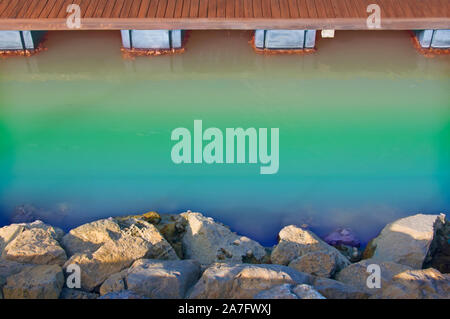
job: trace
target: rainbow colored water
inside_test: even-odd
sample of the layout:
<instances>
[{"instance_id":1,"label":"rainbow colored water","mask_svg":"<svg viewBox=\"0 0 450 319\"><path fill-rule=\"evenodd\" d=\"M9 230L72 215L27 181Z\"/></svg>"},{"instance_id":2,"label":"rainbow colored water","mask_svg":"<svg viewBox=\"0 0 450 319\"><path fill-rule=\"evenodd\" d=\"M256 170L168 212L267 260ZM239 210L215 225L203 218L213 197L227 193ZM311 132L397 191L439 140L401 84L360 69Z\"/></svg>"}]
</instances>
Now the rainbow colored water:
<instances>
[{"instance_id":1,"label":"rainbow colored water","mask_svg":"<svg viewBox=\"0 0 450 319\"><path fill-rule=\"evenodd\" d=\"M364 241L372 237L389 221L411 214L448 212L450 205L450 56L426 58L414 51L407 32L337 32L335 39L320 39L317 54L302 56L261 56L254 53L248 43L250 33L242 31L213 31L191 32L184 55L138 58L134 61L121 59L119 32L82 32L50 32L46 44L49 50L30 58L9 58L0 60L0 223L6 224L16 205L29 204L49 209L63 203L70 211L63 219L55 218L61 226L71 226L102 217L155 210L162 212L200 211L229 225L235 230L268 244L273 243L280 228L287 224L307 224L320 235L340 226L353 228ZM202 119L204 127L280 128L280 169L277 175L259 175L259 164L175 165L171 160L171 131L178 126L192 129L194 119Z\"/></svg>"}]
</instances>

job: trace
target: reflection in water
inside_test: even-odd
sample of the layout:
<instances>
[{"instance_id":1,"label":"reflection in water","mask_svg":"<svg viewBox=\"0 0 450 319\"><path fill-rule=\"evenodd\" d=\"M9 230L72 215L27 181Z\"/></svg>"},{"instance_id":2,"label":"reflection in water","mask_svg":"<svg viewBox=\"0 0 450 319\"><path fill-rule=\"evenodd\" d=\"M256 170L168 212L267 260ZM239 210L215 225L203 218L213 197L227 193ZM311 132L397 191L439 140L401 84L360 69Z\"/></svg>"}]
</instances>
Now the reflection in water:
<instances>
[{"instance_id":1,"label":"reflection in water","mask_svg":"<svg viewBox=\"0 0 450 319\"><path fill-rule=\"evenodd\" d=\"M252 33L245 31L191 31L186 54L123 60L120 51L120 32L49 32L46 44L49 50L29 58L0 59L0 222L5 224L17 205L33 204L32 213L64 227L106 216L140 212L151 209L163 212L202 211L267 244L273 243L278 230L285 224L306 224L321 235L340 226L354 228L363 241L375 235L384 224L396 218L417 212L435 213L447 210L450 203L449 185L450 175L449 141L450 105L450 57L425 58L414 51L407 32L336 32L336 39L319 39L317 53L312 55L264 56L255 54L248 43ZM202 119L206 127L280 127L280 172L273 176L260 176L258 165L174 165L170 159L170 132L177 127L192 127L194 119Z\"/></svg>"}]
</instances>

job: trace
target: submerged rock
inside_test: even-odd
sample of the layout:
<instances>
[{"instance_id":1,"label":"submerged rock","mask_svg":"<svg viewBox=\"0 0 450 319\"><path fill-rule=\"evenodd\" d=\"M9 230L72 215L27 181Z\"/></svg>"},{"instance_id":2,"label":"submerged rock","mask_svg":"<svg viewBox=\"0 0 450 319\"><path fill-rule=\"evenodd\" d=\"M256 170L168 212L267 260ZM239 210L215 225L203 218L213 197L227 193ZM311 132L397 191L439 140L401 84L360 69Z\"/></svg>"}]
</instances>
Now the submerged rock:
<instances>
[{"instance_id":1,"label":"submerged rock","mask_svg":"<svg viewBox=\"0 0 450 319\"><path fill-rule=\"evenodd\" d=\"M102 283L111 275L131 266L134 261L143 258L163 259L176 260L178 258L174 250L158 231L155 226L143 220L132 218L126 219L122 219L118 222L112 218L110 219L97 221L86 225L83 225L71 231L63 239L64 246L73 254L63 267L65 268L71 264L77 264L81 269L81 284L83 289L90 291Z\"/></svg>"},{"instance_id":2,"label":"submerged rock","mask_svg":"<svg viewBox=\"0 0 450 319\"><path fill-rule=\"evenodd\" d=\"M367 280L371 273L367 272L368 266L372 264L375 264L379 266L381 271L380 275L381 287L389 283L395 275L407 270L412 270L411 267L404 265L391 262L381 262L377 260L367 259L350 265L339 272L336 276L337 280L361 290L371 295L377 293L379 290L379 288L369 288L367 285Z\"/></svg>"},{"instance_id":3,"label":"submerged rock","mask_svg":"<svg viewBox=\"0 0 450 319\"><path fill-rule=\"evenodd\" d=\"M351 229L347 228L338 228L338 229L327 235L324 239L325 242L332 246L343 245L354 247L359 247L361 243L360 241Z\"/></svg>"},{"instance_id":4,"label":"submerged rock","mask_svg":"<svg viewBox=\"0 0 450 319\"><path fill-rule=\"evenodd\" d=\"M182 240L185 257L190 259L194 259L203 264L210 264L216 262L242 262L249 261L257 263L263 261L266 255L265 249L258 243L244 236L238 235L225 226L216 222L211 218L206 217L199 213L186 212L180 215L186 220L186 228Z\"/></svg>"},{"instance_id":5,"label":"submerged rock","mask_svg":"<svg viewBox=\"0 0 450 319\"><path fill-rule=\"evenodd\" d=\"M370 258L382 261L388 261L406 265L416 269L421 268L429 255L431 245L436 233L445 223L445 215L430 215L418 214L413 216L403 218L395 221L384 227L379 236L374 239L368 244L364 253L364 258Z\"/></svg>"},{"instance_id":6,"label":"submerged rock","mask_svg":"<svg viewBox=\"0 0 450 319\"><path fill-rule=\"evenodd\" d=\"M128 274L126 279L128 290L132 291L140 295L153 299L175 299L184 298L187 291L190 287L196 283L200 275L200 265L195 261L191 260L169 261L163 261L144 259L136 261L128 270Z\"/></svg>"},{"instance_id":7,"label":"submerged rock","mask_svg":"<svg viewBox=\"0 0 450 319\"><path fill-rule=\"evenodd\" d=\"M372 298L395 299L450 299L450 276L441 274L438 270L430 268L423 270L408 270L395 275L390 282L385 285L378 294L377 294Z\"/></svg>"},{"instance_id":8,"label":"submerged rock","mask_svg":"<svg viewBox=\"0 0 450 319\"><path fill-rule=\"evenodd\" d=\"M291 284L307 284L312 283L313 277L307 274L301 273L289 267L279 265L257 264L239 264L217 263L206 269L200 279L190 292L189 298L194 299L216 299L225 298L240 299L251 298L261 291L266 290L278 285L286 283Z\"/></svg>"},{"instance_id":9,"label":"submerged rock","mask_svg":"<svg viewBox=\"0 0 450 319\"><path fill-rule=\"evenodd\" d=\"M287 284L282 284L284 285L279 285L271 288L267 290L260 292L254 296L254 299L327 299L323 296L312 287L308 285L304 284L297 285Z\"/></svg>"},{"instance_id":10,"label":"submerged rock","mask_svg":"<svg viewBox=\"0 0 450 319\"><path fill-rule=\"evenodd\" d=\"M291 225L283 228L279 234L279 242L272 251L271 256L272 262L276 264L287 265L292 262L291 266L296 267L304 271L322 276L328 277L350 264L347 258L334 248L323 241L310 231Z\"/></svg>"},{"instance_id":11,"label":"submerged rock","mask_svg":"<svg viewBox=\"0 0 450 319\"><path fill-rule=\"evenodd\" d=\"M26 269L21 272L7 278L6 284L3 288L3 291L5 299L57 299L59 296L64 283L64 276L61 267L57 265L41 265Z\"/></svg>"}]
</instances>

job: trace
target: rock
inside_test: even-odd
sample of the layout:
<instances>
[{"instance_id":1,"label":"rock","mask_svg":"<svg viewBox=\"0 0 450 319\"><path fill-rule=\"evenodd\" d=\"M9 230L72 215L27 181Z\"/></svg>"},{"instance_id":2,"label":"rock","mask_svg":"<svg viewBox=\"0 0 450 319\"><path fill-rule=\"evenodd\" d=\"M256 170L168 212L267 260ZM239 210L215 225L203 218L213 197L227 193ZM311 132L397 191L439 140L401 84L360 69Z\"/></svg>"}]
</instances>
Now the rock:
<instances>
[{"instance_id":1,"label":"rock","mask_svg":"<svg viewBox=\"0 0 450 319\"><path fill-rule=\"evenodd\" d=\"M317 278L314 282L313 286L315 290L316 290L324 296L329 299L367 299L370 295L363 290L359 288L354 287L332 279L322 278Z\"/></svg>"},{"instance_id":2,"label":"rock","mask_svg":"<svg viewBox=\"0 0 450 319\"><path fill-rule=\"evenodd\" d=\"M19 224L14 224L0 228L0 257L5 247L24 229L24 226L23 226Z\"/></svg>"},{"instance_id":3,"label":"rock","mask_svg":"<svg viewBox=\"0 0 450 319\"><path fill-rule=\"evenodd\" d=\"M147 222L155 225L159 224L161 220L161 216L156 212L152 211L139 215L135 215L120 217L116 217L115 219L120 221L121 220L132 218L143 220Z\"/></svg>"},{"instance_id":4,"label":"rock","mask_svg":"<svg viewBox=\"0 0 450 319\"><path fill-rule=\"evenodd\" d=\"M295 285L289 284L285 284L281 285L278 285L271 288L267 290L264 290L256 294L253 298L256 299L299 299L297 295L293 293L292 288Z\"/></svg>"},{"instance_id":5,"label":"rock","mask_svg":"<svg viewBox=\"0 0 450 319\"><path fill-rule=\"evenodd\" d=\"M28 204L24 204L26 205L22 205L15 207L13 212L10 218L11 223L30 223L41 218L42 216L42 210L35 207L35 206Z\"/></svg>"},{"instance_id":6,"label":"rock","mask_svg":"<svg viewBox=\"0 0 450 319\"><path fill-rule=\"evenodd\" d=\"M2 281L2 277L5 281L7 279L6 278L12 275L16 274L27 268L33 267L30 265L13 261L11 261L0 258L0 281Z\"/></svg>"},{"instance_id":7,"label":"rock","mask_svg":"<svg viewBox=\"0 0 450 319\"><path fill-rule=\"evenodd\" d=\"M364 254L365 257L370 257L373 259L384 261L390 261L396 263L403 264L417 269L422 267L429 253L429 249L435 236L437 230L441 228L445 222L445 215L430 215L418 214L413 216L408 217L397 220L389 224L381 231L380 235L370 242Z\"/></svg>"},{"instance_id":8,"label":"rock","mask_svg":"<svg viewBox=\"0 0 450 319\"><path fill-rule=\"evenodd\" d=\"M110 276L104 281L100 287L100 295L104 295L111 292L118 292L126 289L126 278L128 270L129 269L126 269Z\"/></svg>"},{"instance_id":9,"label":"rock","mask_svg":"<svg viewBox=\"0 0 450 319\"><path fill-rule=\"evenodd\" d=\"M358 262L362 260L362 251L358 249L360 248L354 247L353 247L341 244L341 245L332 246L334 247L344 256L351 262L353 263Z\"/></svg>"},{"instance_id":10,"label":"rock","mask_svg":"<svg viewBox=\"0 0 450 319\"><path fill-rule=\"evenodd\" d=\"M111 275L117 273L130 266L136 260L143 258L174 260L178 259L174 250L153 225L143 220L132 218L117 221L113 219L103 220L81 226L73 230L69 233L70 237L66 235L63 240L65 246L72 252L78 252L71 256L64 266L64 268L71 264L77 264L81 269L81 283L84 290L90 291L101 284Z\"/></svg>"},{"instance_id":11,"label":"rock","mask_svg":"<svg viewBox=\"0 0 450 319\"><path fill-rule=\"evenodd\" d=\"M175 299L184 298L187 291L198 279L200 275L200 266L197 262L192 260L170 261L163 261L144 259L136 261L128 270L127 281L128 290L132 291L140 295L153 299Z\"/></svg>"},{"instance_id":12,"label":"rock","mask_svg":"<svg viewBox=\"0 0 450 319\"><path fill-rule=\"evenodd\" d=\"M282 285L275 286L267 290L260 292L254 296L254 299L326 299L318 292L312 287L308 285L304 284L297 285L289 284L284 284Z\"/></svg>"},{"instance_id":13,"label":"rock","mask_svg":"<svg viewBox=\"0 0 450 319\"><path fill-rule=\"evenodd\" d=\"M62 266L67 259L66 253L59 243L56 239L57 237L56 233L52 227L46 229L37 227L28 229L24 228L12 241L7 244L3 251L2 256L5 259L19 262L45 265L48 264L54 264Z\"/></svg>"},{"instance_id":14,"label":"rock","mask_svg":"<svg viewBox=\"0 0 450 319\"><path fill-rule=\"evenodd\" d=\"M59 296L64 283L64 276L61 267L57 265L39 265L25 270L9 277L8 276L6 284L3 288L3 291L5 299L57 299Z\"/></svg>"},{"instance_id":15,"label":"rock","mask_svg":"<svg viewBox=\"0 0 450 319\"><path fill-rule=\"evenodd\" d=\"M397 274L407 270L411 270L411 268L405 265L398 264L390 262L382 262L375 260L371 259L367 259L350 265L339 272L336 276L337 280L354 287L367 293L372 294L377 293L378 288L367 288L367 278L371 275L367 271L367 267L371 264L376 264L380 266L381 274L381 287L382 287L392 280L393 276L397 275Z\"/></svg>"},{"instance_id":16,"label":"rock","mask_svg":"<svg viewBox=\"0 0 450 319\"><path fill-rule=\"evenodd\" d=\"M297 270L297 271L306 273L317 276L322 277L330 278L334 275L338 267L338 257L336 253L332 251L316 251L314 252L307 253L291 261L288 266Z\"/></svg>"},{"instance_id":17,"label":"rock","mask_svg":"<svg viewBox=\"0 0 450 319\"><path fill-rule=\"evenodd\" d=\"M28 223L32 222L36 220L42 220L48 223L54 224L56 223L61 224L66 217L71 213L71 208L70 204L66 203L59 203L49 210L36 207L34 205L28 204L22 205L15 207L10 219L11 223Z\"/></svg>"},{"instance_id":18,"label":"rock","mask_svg":"<svg viewBox=\"0 0 450 319\"><path fill-rule=\"evenodd\" d=\"M385 285L378 294L372 298L393 299L450 299L450 276L446 275L442 275L439 271L431 268L423 270L408 270L395 275L390 282Z\"/></svg>"},{"instance_id":19,"label":"rock","mask_svg":"<svg viewBox=\"0 0 450 319\"><path fill-rule=\"evenodd\" d=\"M98 298L99 299L149 299L145 297L137 294L134 292L127 290L123 290L119 292L111 292Z\"/></svg>"},{"instance_id":20,"label":"rock","mask_svg":"<svg viewBox=\"0 0 450 319\"><path fill-rule=\"evenodd\" d=\"M207 269L197 283L192 289L189 295L190 299L212 299L229 298L240 299L251 298L259 292L285 283L292 284L310 284L313 280L312 276L297 271L289 267L278 265L256 264L239 264L217 263Z\"/></svg>"},{"instance_id":21,"label":"rock","mask_svg":"<svg viewBox=\"0 0 450 319\"><path fill-rule=\"evenodd\" d=\"M327 299L315 290L312 286L304 284L294 286L292 291L300 298L298 299Z\"/></svg>"},{"instance_id":22,"label":"rock","mask_svg":"<svg viewBox=\"0 0 450 319\"><path fill-rule=\"evenodd\" d=\"M291 225L292 226L287 226L282 229L279 234L279 242L272 251L271 257L272 263L283 265L288 265L290 262L299 257L314 252L324 252L320 254L309 256L310 260L314 260L314 257L325 256L325 254L329 254L331 256L335 256L335 266L333 267L328 266L328 268L333 268L333 272L341 270L350 264L347 258L344 256L337 250L323 241L310 231ZM321 273L327 273L327 268L325 267ZM317 267L313 269L317 271Z\"/></svg>"},{"instance_id":23,"label":"rock","mask_svg":"<svg viewBox=\"0 0 450 319\"><path fill-rule=\"evenodd\" d=\"M76 289L64 288L63 288L59 298L62 299L97 299L99 296L95 293L91 293Z\"/></svg>"},{"instance_id":24,"label":"rock","mask_svg":"<svg viewBox=\"0 0 450 319\"><path fill-rule=\"evenodd\" d=\"M445 225L436 231L435 237L430 247L430 252L429 257L424 263L424 268L433 268L443 273L450 273L450 222L446 219Z\"/></svg>"},{"instance_id":25,"label":"rock","mask_svg":"<svg viewBox=\"0 0 450 319\"><path fill-rule=\"evenodd\" d=\"M208 218L199 213L186 212L180 215L186 220L186 230L182 240L185 257L196 260L203 264L210 264L216 262L243 262L247 261L258 262L262 261L266 255L265 249L258 243L244 236L240 236L230 231L230 229L221 224L215 222L212 218Z\"/></svg>"},{"instance_id":26,"label":"rock","mask_svg":"<svg viewBox=\"0 0 450 319\"><path fill-rule=\"evenodd\" d=\"M332 246L343 245L354 247L359 247L360 245L360 241L351 229L347 228L338 228L338 229L327 235L324 239L325 242Z\"/></svg>"},{"instance_id":27,"label":"rock","mask_svg":"<svg viewBox=\"0 0 450 319\"><path fill-rule=\"evenodd\" d=\"M62 244L69 256L79 253L93 253L104 244L109 241L117 240L121 235L121 229L117 222L113 218L103 219L82 225L72 230L62 238Z\"/></svg>"},{"instance_id":28,"label":"rock","mask_svg":"<svg viewBox=\"0 0 450 319\"><path fill-rule=\"evenodd\" d=\"M156 226L165 239L169 242L176 252L179 258L184 258L182 239L185 232L186 224L186 220L182 216L178 215L161 215L161 220Z\"/></svg>"}]
</instances>

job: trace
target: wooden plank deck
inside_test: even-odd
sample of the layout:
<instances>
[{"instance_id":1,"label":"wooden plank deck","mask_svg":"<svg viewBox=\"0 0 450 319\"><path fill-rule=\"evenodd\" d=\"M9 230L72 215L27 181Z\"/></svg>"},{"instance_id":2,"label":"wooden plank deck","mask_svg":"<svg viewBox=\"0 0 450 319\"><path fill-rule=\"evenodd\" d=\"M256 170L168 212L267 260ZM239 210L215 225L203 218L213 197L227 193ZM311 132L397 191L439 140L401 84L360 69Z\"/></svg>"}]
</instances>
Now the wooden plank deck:
<instances>
[{"instance_id":1,"label":"wooden plank deck","mask_svg":"<svg viewBox=\"0 0 450 319\"><path fill-rule=\"evenodd\" d=\"M67 30L66 19L68 15L66 9L69 4L78 4L81 9L81 29L97 30L102 29L228 29L346 29L367 29L366 20L368 16L366 9L369 4L378 4L381 9L381 29L450 29L450 0L0 0L0 30Z\"/></svg>"}]
</instances>

